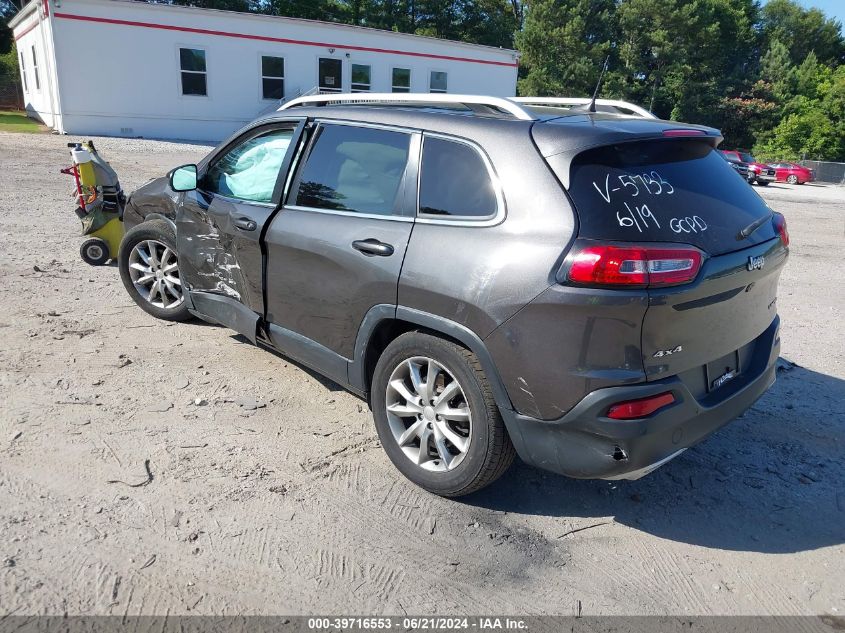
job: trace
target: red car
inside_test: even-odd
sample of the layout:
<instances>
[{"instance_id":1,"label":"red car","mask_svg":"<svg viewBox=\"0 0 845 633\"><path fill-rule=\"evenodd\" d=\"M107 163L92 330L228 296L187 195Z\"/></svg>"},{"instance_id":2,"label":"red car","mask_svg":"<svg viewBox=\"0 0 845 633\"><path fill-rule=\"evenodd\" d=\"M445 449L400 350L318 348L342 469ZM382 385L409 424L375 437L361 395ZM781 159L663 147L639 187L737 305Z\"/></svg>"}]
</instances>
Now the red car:
<instances>
[{"instance_id":1,"label":"red car","mask_svg":"<svg viewBox=\"0 0 845 633\"><path fill-rule=\"evenodd\" d=\"M775 182L776 178L775 167L757 162L753 156L746 152L738 150L720 150L725 157L730 161L736 163L743 163L747 164L749 174L747 179L750 184L757 184L762 186L766 186L771 182Z\"/></svg>"},{"instance_id":2,"label":"red car","mask_svg":"<svg viewBox=\"0 0 845 633\"><path fill-rule=\"evenodd\" d=\"M777 182L786 182L790 184L802 184L815 181L815 171L800 165L793 163L774 163L770 165L775 168Z\"/></svg>"}]
</instances>

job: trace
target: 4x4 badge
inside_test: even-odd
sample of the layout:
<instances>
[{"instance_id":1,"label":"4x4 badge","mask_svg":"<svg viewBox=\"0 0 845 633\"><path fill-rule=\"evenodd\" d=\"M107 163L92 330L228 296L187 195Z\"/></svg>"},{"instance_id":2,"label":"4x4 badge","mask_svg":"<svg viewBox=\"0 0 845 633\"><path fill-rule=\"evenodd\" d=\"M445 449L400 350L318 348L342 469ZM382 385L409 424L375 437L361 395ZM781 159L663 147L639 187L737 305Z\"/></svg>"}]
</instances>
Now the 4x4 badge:
<instances>
[{"instance_id":1,"label":"4x4 badge","mask_svg":"<svg viewBox=\"0 0 845 633\"><path fill-rule=\"evenodd\" d=\"M660 358L674 354L682 351L683 347L679 345L674 348L669 350L660 350L654 353L653 356L655 358Z\"/></svg>"},{"instance_id":2,"label":"4x4 badge","mask_svg":"<svg viewBox=\"0 0 845 633\"><path fill-rule=\"evenodd\" d=\"M765 257L762 255L758 256L749 256L747 264L747 268L749 271L758 270L762 269L765 264Z\"/></svg>"}]
</instances>

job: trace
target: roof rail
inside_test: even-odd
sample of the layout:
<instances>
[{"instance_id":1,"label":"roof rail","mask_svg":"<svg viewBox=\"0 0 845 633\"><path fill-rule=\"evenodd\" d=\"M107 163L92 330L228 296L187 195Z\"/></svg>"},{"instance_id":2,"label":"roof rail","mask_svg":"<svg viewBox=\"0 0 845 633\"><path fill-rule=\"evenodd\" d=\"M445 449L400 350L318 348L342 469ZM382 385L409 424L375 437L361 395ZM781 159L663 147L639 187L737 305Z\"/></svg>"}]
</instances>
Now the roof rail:
<instances>
[{"instance_id":1,"label":"roof rail","mask_svg":"<svg viewBox=\"0 0 845 633\"><path fill-rule=\"evenodd\" d=\"M334 104L344 104L351 105L367 103L381 105L406 104L425 104L435 107L439 105L462 105L478 114L507 114L516 119L528 121L536 120L535 116L519 104L508 98L474 95L415 93L339 93L298 97L282 105L279 110L286 110L300 106L322 106Z\"/></svg>"},{"instance_id":2,"label":"roof rail","mask_svg":"<svg viewBox=\"0 0 845 633\"><path fill-rule=\"evenodd\" d=\"M590 98L536 97L513 97L512 100L522 105L550 106L548 107L587 105L592 102ZM639 106L631 103L619 100L601 99L597 99L596 104L630 111L640 117L654 119L658 118L654 114Z\"/></svg>"}]
</instances>

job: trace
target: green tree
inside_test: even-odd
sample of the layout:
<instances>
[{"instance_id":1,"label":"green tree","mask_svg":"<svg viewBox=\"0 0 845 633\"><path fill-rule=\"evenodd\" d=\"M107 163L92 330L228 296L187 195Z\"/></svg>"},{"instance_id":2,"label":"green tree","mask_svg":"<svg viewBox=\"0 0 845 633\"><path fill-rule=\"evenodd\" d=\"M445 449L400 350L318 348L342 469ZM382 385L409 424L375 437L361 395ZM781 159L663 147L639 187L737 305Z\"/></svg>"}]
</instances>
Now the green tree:
<instances>
[{"instance_id":1,"label":"green tree","mask_svg":"<svg viewBox=\"0 0 845 633\"><path fill-rule=\"evenodd\" d=\"M778 41L788 45L792 63L796 65L802 62L810 51L814 51L819 61L827 65L838 65L845 62L845 41L842 34L842 24L836 20L827 18L821 10L815 8L805 9L793 0L769 0L762 9L760 29L764 39L767 43Z\"/></svg>"},{"instance_id":2,"label":"green tree","mask_svg":"<svg viewBox=\"0 0 845 633\"><path fill-rule=\"evenodd\" d=\"M754 150L767 159L799 159L805 156L822 160L845 160L845 65L833 70L816 62L814 54L810 52L805 60L793 73L794 94L782 108L783 116L773 129L760 131Z\"/></svg>"},{"instance_id":3,"label":"green tree","mask_svg":"<svg viewBox=\"0 0 845 633\"><path fill-rule=\"evenodd\" d=\"M258 12L274 15L329 21L342 22L347 21L348 12L344 10L345 3L333 0L264 0L258 7Z\"/></svg>"},{"instance_id":4,"label":"green tree","mask_svg":"<svg viewBox=\"0 0 845 633\"><path fill-rule=\"evenodd\" d=\"M724 97L719 101L715 118L719 121L716 126L721 130L729 147L750 148L761 133L772 128L779 120L779 109L777 103L772 100L770 86L764 82L760 81L746 94L735 97Z\"/></svg>"},{"instance_id":5,"label":"green tree","mask_svg":"<svg viewBox=\"0 0 845 633\"><path fill-rule=\"evenodd\" d=\"M766 85L773 101L778 104L778 113L783 114L785 105L794 94L796 74L788 47L778 40L774 40L760 61L759 77Z\"/></svg>"},{"instance_id":6,"label":"green tree","mask_svg":"<svg viewBox=\"0 0 845 633\"><path fill-rule=\"evenodd\" d=\"M580 96L591 94L598 77L604 59L614 48L616 0L528 0L525 4L524 26L516 36L516 44L522 54L523 75L518 84L520 94L548 96Z\"/></svg>"},{"instance_id":7,"label":"green tree","mask_svg":"<svg viewBox=\"0 0 845 633\"><path fill-rule=\"evenodd\" d=\"M22 5L23 0L0 0L0 55L8 54L13 47L14 43L11 29L8 28L7 21L15 15Z\"/></svg>"}]
</instances>

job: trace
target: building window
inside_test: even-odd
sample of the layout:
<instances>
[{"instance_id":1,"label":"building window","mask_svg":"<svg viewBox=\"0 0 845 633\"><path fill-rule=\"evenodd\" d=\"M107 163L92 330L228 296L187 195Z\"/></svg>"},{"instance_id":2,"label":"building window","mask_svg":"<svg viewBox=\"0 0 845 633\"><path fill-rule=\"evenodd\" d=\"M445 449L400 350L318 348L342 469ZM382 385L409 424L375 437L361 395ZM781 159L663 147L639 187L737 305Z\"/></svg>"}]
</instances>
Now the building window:
<instances>
[{"instance_id":1,"label":"building window","mask_svg":"<svg viewBox=\"0 0 845 633\"><path fill-rule=\"evenodd\" d=\"M440 71L431 71L430 76L430 93L447 93L447 73Z\"/></svg>"},{"instance_id":2,"label":"building window","mask_svg":"<svg viewBox=\"0 0 845 633\"><path fill-rule=\"evenodd\" d=\"M331 58L319 58L319 81L318 83L320 92L325 93L337 93L342 91L342 60Z\"/></svg>"},{"instance_id":3,"label":"building window","mask_svg":"<svg viewBox=\"0 0 845 633\"><path fill-rule=\"evenodd\" d=\"M261 56L262 83L262 99L280 100L284 98L284 58L269 56Z\"/></svg>"},{"instance_id":4,"label":"building window","mask_svg":"<svg viewBox=\"0 0 845 633\"><path fill-rule=\"evenodd\" d=\"M402 68L392 68L392 92L397 93L405 93L410 92L411 74L410 69Z\"/></svg>"},{"instance_id":5,"label":"building window","mask_svg":"<svg viewBox=\"0 0 845 633\"><path fill-rule=\"evenodd\" d=\"M35 46L32 46L31 48L33 64L33 70L36 90L40 90L40 80L38 71L37 58L36 53Z\"/></svg>"},{"instance_id":6,"label":"building window","mask_svg":"<svg viewBox=\"0 0 845 633\"><path fill-rule=\"evenodd\" d=\"M26 69L25 62L25 57L23 51L19 53L20 56L21 74L23 85L24 92L28 92L28 85Z\"/></svg>"},{"instance_id":7,"label":"building window","mask_svg":"<svg viewBox=\"0 0 845 633\"><path fill-rule=\"evenodd\" d=\"M190 95L207 96L207 78L206 55L204 50L196 49L180 48L180 62L182 95Z\"/></svg>"},{"instance_id":8,"label":"building window","mask_svg":"<svg viewBox=\"0 0 845 633\"><path fill-rule=\"evenodd\" d=\"M351 78L352 76L351 88L352 92L363 92L370 91L371 87L371 65L352 64Z\"/></svg>"}]
</instances>

